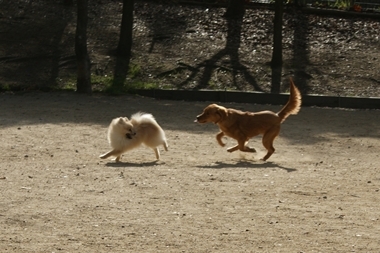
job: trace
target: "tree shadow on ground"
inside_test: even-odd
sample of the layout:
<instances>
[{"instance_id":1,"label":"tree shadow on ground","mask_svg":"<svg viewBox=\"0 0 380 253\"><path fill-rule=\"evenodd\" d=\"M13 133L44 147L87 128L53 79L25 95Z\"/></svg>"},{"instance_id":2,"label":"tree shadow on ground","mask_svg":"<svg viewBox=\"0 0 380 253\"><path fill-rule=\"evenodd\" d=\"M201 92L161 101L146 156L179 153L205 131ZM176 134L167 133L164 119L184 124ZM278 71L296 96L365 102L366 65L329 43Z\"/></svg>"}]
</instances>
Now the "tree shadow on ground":
<instances>
[{"instance_id":1,"label":"tree shadow on ground","mask_svg":"<svg viewBox=\"0 0 380 253\"><path fill-rule=\"evenodd\" d=\"M215 163L211 165L207 165L197 166L195 167L206 169L217 169L236 168L251 168L255 169L272 168L279 168L284 170L288 172L292 172L297 171L297 169L285 167L272 162L260 162L248 161L244 160L246 161L238 161L234 163L231 160L231 163L219 162L215 162Z\"/></svg>"},{"instance_id":2,"label":"tree shadow on ground","mask_svg":"<svg viewBox=\"0 0 380 253\"><path fill-rule=\"evenodd\" d=\"M160 8L153 8L148 11L142 11L138 12L138 10L142 10L143 8L136 9L135 14L138 18L144 21L144 25L147 27L150 32L149 36L151 39L150 43L147 47L148 49L148 53L152 53L158 50L160 54L165 55L165 50L160 49L161 45L169 45L172 43L176 43L176 37L180 34L184 33L188 26L186 17L182 18L183 12L182 14L175 11L177 15L175 16L172 14L176 8L176 4L173 4L164 9ZM159 5L161 4L154 1L150 1L149 4L151 6Z\"/></svg>"},{"instance_id":3,"label":"tree shadow on ground","mask_svg":"<svg viewBox=\"0 0 380 253\"><path fill-rule=\"evenodd\" d=\"M237 75L242 74L247 82L252 85L254 90L258 91L262 91L261 87L257 83L256 79L249 73L249 69L243 64L240 61L239 54L239 50L241 43L241 35L244 13L240 13L238 16L234 16L234 18L227 18L227 30L226 43L225 47L210 58L203 61L194 66L187 65L182 63L181 66L173 70L166 71L164 74L177 71L180 69L186 69L191 72L185 80L177 85L177 88L181 88L187 85L196 79L200 73L199 83L192 88L195 90L203 89L208 87L212 76L215 70L231 71L233 86L242 88L241 85L237 81ZM229 58L229 62L224 60L226 56ZM224 64L220 64L221 61Z\"/></svg>"}]
</instances>

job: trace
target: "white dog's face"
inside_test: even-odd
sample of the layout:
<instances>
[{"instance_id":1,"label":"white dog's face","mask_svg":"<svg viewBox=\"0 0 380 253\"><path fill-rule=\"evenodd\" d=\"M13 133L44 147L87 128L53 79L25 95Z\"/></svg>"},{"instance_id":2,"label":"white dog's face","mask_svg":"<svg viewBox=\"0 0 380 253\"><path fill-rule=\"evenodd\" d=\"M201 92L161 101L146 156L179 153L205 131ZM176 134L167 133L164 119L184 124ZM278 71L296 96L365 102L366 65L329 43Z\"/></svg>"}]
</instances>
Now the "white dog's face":
<instances>
[{"instance_id":1,"label":"white dog's face","mask_svg":"<svg viewBox=\"0 0 380 253\"><path fill-rule=\"evenodd\" d=\"M131 139L136 133L132 124L127 117L120 117L117 122L118 127L120 130L122 134L126 136L126 138Z\"/></svg>"}]
</instances>

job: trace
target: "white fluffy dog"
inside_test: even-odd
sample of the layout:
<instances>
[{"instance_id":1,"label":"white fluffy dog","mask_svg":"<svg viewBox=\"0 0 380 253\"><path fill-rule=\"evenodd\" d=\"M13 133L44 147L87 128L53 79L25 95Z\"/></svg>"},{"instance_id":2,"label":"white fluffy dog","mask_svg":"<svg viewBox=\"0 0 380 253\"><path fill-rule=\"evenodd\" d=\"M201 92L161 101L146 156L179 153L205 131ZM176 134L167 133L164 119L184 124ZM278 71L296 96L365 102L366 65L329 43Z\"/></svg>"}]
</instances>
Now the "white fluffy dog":
<instances>
[{"instance_id":1,"label":"white fluffy dog","mask_svg":"<svg viewBox=\"0 0 380 253\"><path fill-rule=\"evenodd\" d=\"M158 147L161 144L167 152L168 147L165 134L163 130L156 121L152 114L139 112L132 115L130 120L126 117L121 117L113 119L108 128L108 140L112 150L98 157L105 159L112 156L116 157L116 161L120 160L122 154L143 144L153 149L158 161L160 158L160 153Z\"/></svg>"}]
</instances>

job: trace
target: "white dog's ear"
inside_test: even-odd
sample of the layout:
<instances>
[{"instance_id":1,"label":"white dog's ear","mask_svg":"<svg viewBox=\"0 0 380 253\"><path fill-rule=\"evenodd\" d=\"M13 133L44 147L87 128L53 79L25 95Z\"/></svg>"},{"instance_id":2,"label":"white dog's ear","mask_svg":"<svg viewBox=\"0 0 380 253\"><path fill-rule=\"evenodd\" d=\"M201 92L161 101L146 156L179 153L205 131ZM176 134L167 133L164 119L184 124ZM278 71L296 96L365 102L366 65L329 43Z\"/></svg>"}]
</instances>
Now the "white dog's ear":
<instances>
[{"instance_id":1,"label":"white dog's ear","mask_svg":"<svg viewBox=\"0 0 380 253\"><path fill-rule=\"evenodd\" d=\"M124 118L120 117L119 118L117 122L119 124L124 124L125 120Z\"/></svg>"}]
</instances>

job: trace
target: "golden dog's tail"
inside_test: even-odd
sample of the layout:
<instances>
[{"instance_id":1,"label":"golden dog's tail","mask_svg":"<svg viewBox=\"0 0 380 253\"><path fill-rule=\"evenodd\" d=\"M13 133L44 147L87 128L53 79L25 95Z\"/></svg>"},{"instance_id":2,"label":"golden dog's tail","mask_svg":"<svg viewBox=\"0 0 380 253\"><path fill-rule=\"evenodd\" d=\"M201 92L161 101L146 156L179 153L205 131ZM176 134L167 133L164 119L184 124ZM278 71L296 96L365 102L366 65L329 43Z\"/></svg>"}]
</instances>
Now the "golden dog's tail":
<instances>
[{"instance_id":1,"label":"golden dog's tail","mask_svg":"<svg viewBox=\"0 0 380 253\"><path fill-rule=\"evenodd\" d=\"M298 113L300 109L301 105L301 94L297 87L295 85L291 77L290 80L290 94L289 99L286 105L277 113L281 120L281 123L285 121L286 118L290 115L294 115Z\"/></svg>"}]
</instances>

